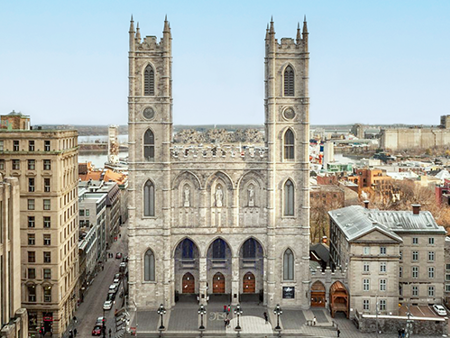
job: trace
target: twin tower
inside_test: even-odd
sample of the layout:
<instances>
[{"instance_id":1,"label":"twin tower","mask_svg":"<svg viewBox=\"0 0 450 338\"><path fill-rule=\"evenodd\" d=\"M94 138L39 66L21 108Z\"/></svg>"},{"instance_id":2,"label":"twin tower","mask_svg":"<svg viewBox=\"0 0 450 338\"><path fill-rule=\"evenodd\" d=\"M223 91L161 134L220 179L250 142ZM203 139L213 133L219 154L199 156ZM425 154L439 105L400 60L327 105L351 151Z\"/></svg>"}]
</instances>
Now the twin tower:
<instances>
[{"instance_id":1,"label":"twin tower","mask_svg":"<svg viewBox=\"0 0 450 338\"><path fill-rule=\"evenodd\" d=\"M181 299L206 304L225 297L232 304L258 300L271 308L277 304L287 308L309 308L310 275L309 270L309 105L308 82L309 61L307 24L305 20L302 31L298 26L296 39L286 38L276 41L273 21L267 28L265 40L265 144L244 146L239 144L187 145L174 143L172 124L172 37L169 22L165 20L162 40L150 35L142 38L132 19L129 32L129 200L129 279L131 304L139 310L155 309L161 304L170 309Z\"/></svg>"}]
</instances>

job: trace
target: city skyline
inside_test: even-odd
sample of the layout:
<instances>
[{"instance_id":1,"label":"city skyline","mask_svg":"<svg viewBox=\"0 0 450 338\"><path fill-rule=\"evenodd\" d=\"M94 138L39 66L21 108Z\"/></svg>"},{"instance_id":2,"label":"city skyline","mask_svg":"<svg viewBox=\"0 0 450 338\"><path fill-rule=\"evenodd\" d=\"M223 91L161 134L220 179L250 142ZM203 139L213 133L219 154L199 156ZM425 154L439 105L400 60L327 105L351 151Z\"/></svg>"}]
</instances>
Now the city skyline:
<instances>
[{"instance_id":1,"label":"city skyline","mask_svg":"<svg viewBox=\"0 0 450 338\"><path fill-rule=\"evenodd\" d=\"M137 1L132 4L82 1L75 4L65 4L52 1L39 2L20 1L4 4L0 15L2 31L0 42L4 48L0 56L3 65L0 88L4 96L0 103L2 115L15 110L31 116L31 124L127 124L128 49L128 29L131 14L140 26L142 36L151 35L161 38L164 18L167 13L173 36L173 68L174 124L247 124L264 123L264 38L266 26L273 14L277 41L284 37L295 38L297 25L306 15L310 37L310 72L311 124L339 124L358 123L379 124L402 123L439 125L439 116L447 114L445 98L447 79L450 75L448 55L450 50L445 33L450 29L450 24L446 18L450 4L441 2L409 1L362 3L356 1L324 2L265 1L257 3L232 1L227 3L202 1L186 4L180 1L170 1L163 4Z\"/></svg>"}]
</instances>

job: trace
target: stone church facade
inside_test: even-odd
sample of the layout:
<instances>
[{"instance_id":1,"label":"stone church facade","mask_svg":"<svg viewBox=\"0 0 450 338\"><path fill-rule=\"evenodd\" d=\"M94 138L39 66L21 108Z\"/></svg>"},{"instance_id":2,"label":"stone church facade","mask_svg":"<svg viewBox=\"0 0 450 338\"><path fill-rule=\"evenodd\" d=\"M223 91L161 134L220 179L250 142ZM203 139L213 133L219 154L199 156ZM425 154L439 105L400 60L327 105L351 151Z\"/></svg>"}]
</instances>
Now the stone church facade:
<instances>
[{"instance_id":1,"label":"stone church facade","mask_svg":"<svg viewBox=\"0 0 450 338\"><path fill-rule=\"evenodd\" d=\"M309 125L308 73L309 67L308 36L306 21L297 31L296 39L284 38L279 42L275 38L274 23L267 28L265 42L265 143L261 146L229 144L199 145L174 144L172 122L172 68L171 31L167 19L164 24L163 36L159 43L154 35L141 39L139 28L131 21L129 36L129 193L129 281L130 305L139 309L155 309L161 304L170 309L179 298L187 294L205 304L216 295L228 295L231 305L257 298L270 308L277 304L290 308L309 308L310 275L309 270L309 163L308 159Z\"/></svg>"}]
</instances>

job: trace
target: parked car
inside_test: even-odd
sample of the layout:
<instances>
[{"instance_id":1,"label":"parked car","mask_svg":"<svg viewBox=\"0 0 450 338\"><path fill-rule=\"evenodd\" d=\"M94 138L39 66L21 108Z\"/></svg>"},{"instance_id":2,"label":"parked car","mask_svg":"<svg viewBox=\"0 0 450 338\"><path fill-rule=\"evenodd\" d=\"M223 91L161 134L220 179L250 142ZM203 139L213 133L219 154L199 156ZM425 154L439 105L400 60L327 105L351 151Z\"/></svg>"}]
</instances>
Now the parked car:
<instances>
[{"instance_id":1,"label":"parked car","mask_svg":"<svg viewBox=\"0 0 450 338\"><path fill-rule=\"evenodd\" d=\"M118 285L114 284L111 284L109 288L108 294L109 293L116 293L118 289Z\"/></svg>"},{"instance_id":2,"label":"parked car","mask_svg":"<svg viewBox=\"0 0 450 338\"><path fill-rule=\"evenodd\" d=\"M433 308L436 313L441 316L446 316L447 314L447 312L445 308L441 305L436 304L432 306L434 307Z\"/></svg>"},{"instance_id":3,"label":"parked car","mask_svg":"<svg viewBox=\"0 0 450 338\"><path fill-rule=\"evenodd\" d=\"M101 316L97 318L96 322L96 326L102 326L104 321L106 325L106 317Z\"/></svg>"},{"instance_id":4,"label":"parked car","mask_svg":"<svg viewBox=\"0 0 450 338\"><path fill-rule=\"evenodd\" d=\"M122 257L122 253L121 252L117 252L116 255L116 259L121 259Z\"/></svg>"},{"instance_id":5,"label":"parked car","mask_svg":"<svg viewBox=\"0 0 450 338\"><path fill-rule=\"evenodd\" d=\"M118 273L114 275L114 279L121 279L122 277L123 276L119 273Z\"/></svg>"},{"instance_id":6,"label":"parked car","mask_svg":"<svg viewBox=\"0 0 450 338\"><path fill-rule=\"evenodd\" d=\"M113 305L113 302L108 300L104 302L103 309L106 310L111 310Z\"/></svg>"},{"instance_id":7,"label":"parked car","mask_svg":"<svg viewBox=\"0 0 450 338\"><path fill-rule=\"evenodd\" d=\"M92 336L100 336L102 332L102 326L97 325L93 328L92 332Z\"/></svg>"},{"instance_id":8,"label":"parked car","mask_svg":"<svg viewBox=\"0 0 450 338\"><path fill-rule=\"evenodd\" d=\"M113 284L115 284L119 286L120 284L120 279L118 278L116 278L113 280Z\"/></svg>"},{"instance_id":9,"label":"parked car","mask_svg":"<svg viewBox=\"0 0 450 338\"><path fill-rule=\"evenodd\" d=\"M108 293L106 300L111 301L115 302L114 301L116 296L116 293Z\"/></svg>"},{"instance_id":10,"label":"parked car","mask_svg":"<svg viewBox=\"0 0 450 338\"><path fill-rule=\"evenodd\" d=\"M125 273L126 269L126 264L127 263L123 262L121 264L120 262L119 271L119 272L124 273Z\"/></svg>"}]
</instances>

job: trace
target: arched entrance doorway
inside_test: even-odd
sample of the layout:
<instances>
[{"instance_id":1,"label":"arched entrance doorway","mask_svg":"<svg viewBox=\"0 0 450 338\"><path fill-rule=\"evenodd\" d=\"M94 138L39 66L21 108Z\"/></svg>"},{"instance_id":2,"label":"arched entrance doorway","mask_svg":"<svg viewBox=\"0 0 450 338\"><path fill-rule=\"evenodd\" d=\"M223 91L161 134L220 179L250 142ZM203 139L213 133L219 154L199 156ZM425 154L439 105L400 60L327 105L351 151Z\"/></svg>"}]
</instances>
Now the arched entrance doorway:
<instances>
[{"instance_id":1,"label":"arched entrance doorway","mask_svg":"<svg viewBox=\"0 0 450 338\"><path fill-rule=\"evenodd\" d=\"M341 282L337 281L330 287L330 306L331 316L334 318L336 312L340 311L345 313L347 318L349 317L348 306L348 294L347 290Z\"/></svg>"},{"instance_id":2,"label":"arched entrance doorway","mask_svg":"<svg viewBox=\"0 0 450 338\"><path fill-rule=\"evenodd\" d=\"M325 307L326 292L325 287L320 281L317 281L312 285L311 290L311 306L318 307Z\"/></svg>"},{"instance_id":3,"label":"arched entrance doorway","mask_svg":"<svg viewBox=\"0 0 450 338\"><path fill-rule=\"evenodd\" d=\"M255 283L255 277L253 273L249 272L248 272L244 275L243 280L243 293L255 293L256 288Z\"/></svg>"},{"instance_id":4,"label":"arched entrance doorway","mask_svg":"<svg viewBox=\"0 0 450 338\"><path fill-rule=\"evenodd\" d=\"M213 293L216 294L224 294L225 292L225 278L223 274L219 272L217 272L213 277Z\"/></svg>"},{"instance_id":5,"label":"arched entrance doorway","mask_svg":"<svg viewBox=\"0 0 450 338\"><path fill-rule=\"evenodd\" d=\"M195 243L190 239L184 238L177 246L174 252L175 287L175 301L181 301L196 302L198 298L194 295L199 292L198 287L194 281L199 280L199 251Z\"/></svg>"},{"instance_id":6,"label":"arched entrance doorway","mask_svg":"<svg viewBox=\"0 0 450 338\"><path fill-rule=\"evenodd\" d=\"M195 279L193 275L189 272L185 274L184 275L182 279L182 293L185 294L191 294L195 293Z\"/></svg>"}]
</instances>

